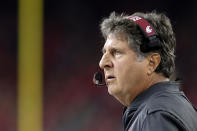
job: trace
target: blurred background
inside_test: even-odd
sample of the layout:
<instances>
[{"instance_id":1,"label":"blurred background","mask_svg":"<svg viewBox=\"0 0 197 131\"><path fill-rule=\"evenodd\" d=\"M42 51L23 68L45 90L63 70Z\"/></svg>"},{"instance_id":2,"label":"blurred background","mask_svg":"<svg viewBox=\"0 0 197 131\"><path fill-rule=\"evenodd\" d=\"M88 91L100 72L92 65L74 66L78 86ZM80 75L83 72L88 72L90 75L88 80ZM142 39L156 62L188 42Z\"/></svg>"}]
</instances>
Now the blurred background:
<instances>
[{"instance_id":1,"label":"blurred background","mask_svg":"<svg viewBox=\"0 0 197 131\"><path fill-rule=\"evenodd\" d=\"M101 51L104 41L100 33L99 25L104 17L108 17L113 10L119 13L123 12L129 14L136 12L145 11L145 12L155 10L159 12L163 12L170 18L173 25L177 40L176 61L176 66L178 74L183 80L183 89L187 96L193 104L197 106L197 54L196 32L197 28L197 2L194 0L181 1L175 0L155 0L145 1L141 0L119 1L106 0L94 1L89 0L85 1L75 0L45 0L44 5L44 27L43 42L44 68L43 104L44 108L43 115L43 125L44 131L120 131L123 129L121 119L123 106L112 97L108 95L106 88L102 88L95 87L92 83L92 77L94 73L99 70L98 63L101 57ZM0 97L0 130L5 131L17 131L17 43L18 36L17 17L18 5L16 0L8 0L6 1L1 1L0 8Z\"/></svg>"}]
</instances>

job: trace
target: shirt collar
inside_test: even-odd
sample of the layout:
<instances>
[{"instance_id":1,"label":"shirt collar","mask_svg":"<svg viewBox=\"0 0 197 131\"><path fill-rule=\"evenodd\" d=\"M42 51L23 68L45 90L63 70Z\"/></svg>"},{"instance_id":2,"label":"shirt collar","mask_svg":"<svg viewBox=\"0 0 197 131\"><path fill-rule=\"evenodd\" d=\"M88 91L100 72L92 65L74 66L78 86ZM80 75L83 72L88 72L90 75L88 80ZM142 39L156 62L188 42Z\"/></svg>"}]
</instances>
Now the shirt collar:
<instances>
[{"instance_id":1,"label":"shirt collar","mask_svg":"<svg viewBox=\"0 0 197 131\"><path fill-rule=\"evenodd\" d=\"M164 82L160 82L153 85L142 93L136 97L130 105L130 106L125 108L124 110L128 110L127 109L131 110L136 109L143 103L151 96L155 93L159 92L170 91L179 91L179 82L173 81L166 81Z\"/></svg>"},{"instance_id":2,"label":"shirt collar","mask_svg":"<svg viewBox=\"0 0 197 131\"><path fill-rule=\"evenodd\" d=\"M179 82L172 81L168 81L166 82L160 82L153 85L145 91L136 97L132 103L131 103L129 107L124 107L122 120L123 120L124 129L127 130L129 123L130 119L132 118L135 113L135 112L141 104L145 103L147 99L155 94L155 93L167 91L173 92L174 91L179 91Z\"/></svg>"}]
</instances>

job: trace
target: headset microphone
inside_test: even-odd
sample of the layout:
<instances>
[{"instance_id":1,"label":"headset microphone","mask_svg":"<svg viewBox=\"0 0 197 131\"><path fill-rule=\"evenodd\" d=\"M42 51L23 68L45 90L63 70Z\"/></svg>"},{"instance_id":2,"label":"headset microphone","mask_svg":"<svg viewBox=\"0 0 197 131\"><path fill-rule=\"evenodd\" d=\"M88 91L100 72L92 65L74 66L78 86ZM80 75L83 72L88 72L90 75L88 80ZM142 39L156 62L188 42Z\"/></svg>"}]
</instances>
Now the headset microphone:
<instances>
[{"instance_id":1,"label":"headset microphone","mask_svg":"<svg viewBox=\"0 0 197 131\"><path fill-rule=\"evenodd\" d=\"M94 75L93 79L93 83L97 86L106 86L106 83L102 83L102 74L100 72L96 72Z\"/></svg>"}]
</instances>

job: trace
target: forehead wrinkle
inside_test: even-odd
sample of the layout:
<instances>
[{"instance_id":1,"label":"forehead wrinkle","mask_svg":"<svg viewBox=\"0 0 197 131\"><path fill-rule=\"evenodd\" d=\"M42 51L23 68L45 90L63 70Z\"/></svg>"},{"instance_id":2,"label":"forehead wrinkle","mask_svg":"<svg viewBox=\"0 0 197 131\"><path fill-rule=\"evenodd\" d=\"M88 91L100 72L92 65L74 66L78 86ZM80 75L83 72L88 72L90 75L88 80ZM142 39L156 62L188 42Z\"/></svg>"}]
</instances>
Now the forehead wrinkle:
<instances>
[{"instance_id":1,"label":"forehead wrinkle","mask_svg":"<svg viewBox=\"0 0 197 131\"><path fill-rule=\"evenodd\" d=\"M114 49L122 49L120 50L127 48L127 46L129 46L126 41L122 39L118 39L115 37L108 37L108 38L102 50L105 51L107 50L105 49L111 49L109 50Z\"/></svg>"}]
</instances>

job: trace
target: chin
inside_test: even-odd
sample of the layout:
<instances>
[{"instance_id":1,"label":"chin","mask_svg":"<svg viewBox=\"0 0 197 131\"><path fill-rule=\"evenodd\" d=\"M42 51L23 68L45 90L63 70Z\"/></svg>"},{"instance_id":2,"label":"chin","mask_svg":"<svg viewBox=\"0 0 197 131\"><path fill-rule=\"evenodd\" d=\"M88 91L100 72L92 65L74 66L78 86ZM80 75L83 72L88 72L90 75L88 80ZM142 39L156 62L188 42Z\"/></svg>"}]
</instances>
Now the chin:
<instances>
[{"instance_id":1,"label":"chin","mask_svg":"<svg viewBox=\"0 0 197 131\"><path fill-rule=\"evenodd\" d=\"M114 86L110 86L109 84L108 88L108 92L110 95L117 96L115 95L119 94L120 91L119 91L117 87Z\"/></svg>"}]
</instances>

